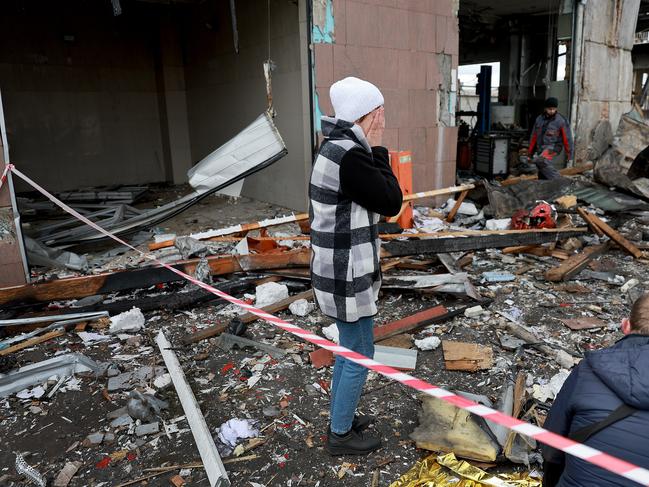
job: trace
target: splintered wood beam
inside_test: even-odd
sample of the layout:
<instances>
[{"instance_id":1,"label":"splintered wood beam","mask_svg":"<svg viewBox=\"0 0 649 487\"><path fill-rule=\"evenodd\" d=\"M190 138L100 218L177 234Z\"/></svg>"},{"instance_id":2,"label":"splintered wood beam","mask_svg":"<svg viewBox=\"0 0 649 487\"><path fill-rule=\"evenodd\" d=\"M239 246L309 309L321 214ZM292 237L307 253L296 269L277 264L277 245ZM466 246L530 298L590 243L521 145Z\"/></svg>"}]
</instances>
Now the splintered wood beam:
<instances>
[{"instance_id":1,"label":"splintered wood beam","mask_svg":"<svg viewBox=\"0 0 649 487\"><path fill-rule=\"evenodd\" d=\"M286 217L280 217L273 219L238 225L221 229L208 231L190 235L199 240L207 240L213 237L219 237L241 233L263 228L268 228L274 226L295 222L298 223L308 220L309 216L307 213L304 213ZM160 242L154 242L147 245L150 250L157 250L175 245L175 238Z\"/></svg>"},{"instance_id":2,"label":"splintered wood beam","mask_svg":"<svg viewBox=\"0 0 649 487\"><path fill-rule=\"evenodd\" d=\"M578 206L577 211L578 213L587 224L592 231L599 236L603 236L604 234L598 226L596 222L593 218L593 215L582 208Z\"/></svg>"},{"instance_id":3,"label":"splintered wood beam","mask_svg":"<svg viewBox=\"0 0 649 487\"><path fill-rule=\"evenodd\" d=\"M483 235L470 235L454 237L444 237L404 241L392 241L382 245L383 257L394 257L432 253L445 253L493 248L501 248L513 246L527 246L555 242L556 240L583 235L585 229L574 228L576 229L560 229L525 231L506 231Z\"/></svg>"},{"instance_id":4,"label":"splintered wood beam","mask_svg":"<svg viewBox=\"0 0 649 487\"><path fill-rule=\"evenodd\" d=\"M156 284L176 281L184 279L164 267L151 266L135 270L114 272L96 275L67 278L0 289L0 305L24 302L44 302L63 299L70 299L152 286ZM273 254L253 254L242 256L224 256L207 257L211 275L223 275L237 272L297 267L308 267L310 262L310 249ZM193 276L199 262L199 258L174 264L173 267Z\"/></svg>"},{"instance_id":5,"label":"splintered wood beam","mask_svg":"<svg viewBox=\"0 0 649 487\"><path fill-rule=\"evenodd\" d=\"M454 221L456 215L460 208L462 203L466 197L468 193L468 191L466 190L461 192L461 193L447 217L446 220L449 223Z\"/></svg>"},{"instance_id":6,"label":"splintered wood beam","mask_svg":"<svg viewBox=\"0 0 649 487\"><path fill-rule=\"evenodd\" d=\"M222 323L205 328L183 338L182 340L185 344L196 343L205 339L220 335L227 330L229 323ZM266 312L272 314L287 309L291 303L301 299L313 300L313 292L310 288L309 290L289 297L276 303L272 304L261 309ZM260 318L256 315L251 313L247 313L236 318L244 324L249 324Z\"/></svg>"},{"instance_id":7,"label":"splintered wood beam","mask_svg":"<svg viewBox=\"0 0 649 487\"><path fill-rule=\"evenodd\" d=\"M35 345L45 342L57 337L64 335L67 332L64 330L54 330L43 335L31 338L17 344L4 349L0 351L0 356L4 356Z\"/></svg>"},{"instance_id":8,"label":"splintered wood beam","mask_svg":"<svg viewBox=\"0 0 649 487\"><path fill-rule=\"evenodd\" d=\"M564 261L558 266L546 271L545 276L546 280L554 282L557 282L569 279L576 275L588 265L590 261L606 252L609 247L609 242L601 245L586 248L581 252L570 257Z\"/></svg>"},{"instance_id":9,"label":"splintered wood beam","mask_svg":"<svg viewBox=\"0 0 649 487\"><path fill-rule=\"evenodd\" d=\"M398 214L387 219L388 222L396 222L410 202L420 199L431 197L443 196L460 192L467 192L476 186L472 184L466 184L468 185L455 186L433 190L423 192L419 192L406 195L403 196L403 203Z\"/></svg>"},{"instance_id":10,"label":"splintered wood beam","mask_svg":"<svg viewBox=\"0 0 649 487\"><path fill-rule=\"evenodd\" d=\"M570 176L580 174L586 172L594 167L593 163L588 163L581 165L572 167L559 170L559 173L563 176ZM527 175L525 176L521 176L509 178L502 181L499 183L503 186L507 186L518 183L525 180L537 180L539 175Z\"/></svg>"},{"instance_id":11,"label":"splintered wood beam","mask_svg":"<svg viewBox=\"0 0 649 487\"><path fill-rule=\"evenodd\" d=\"M639 258L643 257L643 252L625 238L610 226L595 215L584 209L584 213L588 215L589 220L593 222L600 230L626 252L635 258Z\"/></svg>"}]
</instances>

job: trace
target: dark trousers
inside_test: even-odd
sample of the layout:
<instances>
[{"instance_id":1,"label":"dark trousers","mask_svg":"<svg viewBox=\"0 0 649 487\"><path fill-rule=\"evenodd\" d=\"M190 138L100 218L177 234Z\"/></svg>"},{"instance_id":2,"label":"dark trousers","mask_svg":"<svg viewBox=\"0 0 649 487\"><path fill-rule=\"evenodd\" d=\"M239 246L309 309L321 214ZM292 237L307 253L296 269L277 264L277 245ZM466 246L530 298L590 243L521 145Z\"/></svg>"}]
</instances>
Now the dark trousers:
<instances>
[{"instance_id":1,"label":"dark trousers","mask_svg":"<svg viewBox=\"0 0 649 487\"><path fill-rule=\"evenodd\" d=\"M533 161L537 165L539 178L540 179L550 180L555 179L560 179L562 176L556 168L554 162L557 160L561 153L556 152L549 149L544 149L541 153L534 156Z\"/></svg>"}]
</instances>

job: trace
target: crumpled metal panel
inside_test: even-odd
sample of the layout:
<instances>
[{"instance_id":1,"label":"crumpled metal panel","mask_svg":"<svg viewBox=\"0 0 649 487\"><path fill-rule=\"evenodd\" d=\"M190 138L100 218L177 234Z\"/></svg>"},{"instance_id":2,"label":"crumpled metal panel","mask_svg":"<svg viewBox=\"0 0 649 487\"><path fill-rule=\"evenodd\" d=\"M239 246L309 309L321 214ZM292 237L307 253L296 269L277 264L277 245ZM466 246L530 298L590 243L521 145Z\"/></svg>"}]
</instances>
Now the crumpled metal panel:
<instances>
[{"instance_id":1,"label":"crumpled metal panel","mask_svg":"<svg viewBox=\"0 0 649 487\"><path fill-rule=\"evenodd\" d=\"M189 184L199 193L203 193L224 184L242 173L250 170L286 152L285 145L269 114L265 112L241 132L209 155L188 171Z\"/></svg>"},{"instance_id":2,"label":"crumpled metal panel","mask_svg":"<svg viewBox=\"0 0 649 487\"><path fill-rule=\"evenodd\" d=\"M100 370L100 366L92 360L82 354L74 353L62 355L47 360L28 365L19 369L0 376L0 399L13 393L18 392L30 386L41 383L55 375L62 377L69 376L82 372L93 372L97 375Z\"/></svg>"}]
</instances>

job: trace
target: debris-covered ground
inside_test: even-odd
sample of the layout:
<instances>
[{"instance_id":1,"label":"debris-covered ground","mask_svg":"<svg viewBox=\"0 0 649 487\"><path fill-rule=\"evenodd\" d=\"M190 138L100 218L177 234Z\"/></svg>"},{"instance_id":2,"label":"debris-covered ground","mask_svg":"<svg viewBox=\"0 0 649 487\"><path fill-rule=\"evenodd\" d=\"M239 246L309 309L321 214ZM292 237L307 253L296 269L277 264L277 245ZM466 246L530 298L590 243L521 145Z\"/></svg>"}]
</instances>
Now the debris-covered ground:
<instances>
[{"instance_id":1,"label":"debris-covered ground","mask_svg":"<svg viewBox=\"0 0 649 487\"><path fill-rule=\"evenodd\" d=\"M418 448L410 436L420 423L421 399L414 391L371 372L360 405L362 412L377 417L370 431L383 437L383 448L367 457L330 457L323 448L327 429L331 367L314 368L309 356L316 348L262 321L247 319L237 307L206 295L198 298L196 285L176 280L167 282L77 298L43 300L39 303L13 303L2 311L2 319L105 309L125 302L126 309L144 302L142 314L138 309L73 324L55 336L22 350L0 347L0 373L70 353L82 354L99 365L99 374L60 372L0 399L0 485L27 485L28 474L20 475L15 468L17 454L54 485L95 486L150 485L209 485L190 427L156 343L156 335L163 330L179 360L221 454L233 486L316 485L389 485L431 451ZM418 351L413 375L448 389L484 395L497 406L507 388L520 373L525 386L519 417L540 426L570 367L590 350L609 346L621 337L619 323L646 286L646 262L612 245L571 278L552 282L545 273L573 255L609 240L584 229L577 237L563 238L557 233L550 244L517 245L527 249L487 249L383 258L385 283L374 324L381 326L440 305L451 314L378 344ZM290 240L304 230L296 223L252 231L249 235L210 241L182 240L180 235L290 214L287 210L251 200L211 196L146 234L137 236L138 247L147 251L156 233L177 240L153 253L164 262L189 261L191 275L206 261L209 269L202 277L217 286L232 286L232 294L262 306L309 290L304 265L285 265L291 269L256 269L246 272L216 272L209 255L257 254L270 256L308 251L308 239ZM417 208L414 215L420 232L481 230L499 224L467 199L452 226L443 221L455 203L439 209ZM134 270L149 264L134 252L118 253L108 246L88 257L90 274L122 269ZM229 347L218 336L193 342L187 338L216 325L225 325L220 331L237 332L236 320L249 322L243 337L281 350ZM334 322L305 302L275 314L319 334ZM646 221L641 213L604 215L598 214L639 247ZM468 357L455 363L443 352L450 341L482 345L481 357ZM497 471L540 471L540 456L533 448L524 453L530 466L498 460ZM441 287L417 286L423 277L448 276ZM539 339L530 344L513 335L522 327ZM5 327L5 339L35 327ZM42 278L76 274L69 270L42 272ZM575 211L570 211L571 226L587 227ZM414 285L393 284L408 278Z\"/></svg>"}]
</instances>

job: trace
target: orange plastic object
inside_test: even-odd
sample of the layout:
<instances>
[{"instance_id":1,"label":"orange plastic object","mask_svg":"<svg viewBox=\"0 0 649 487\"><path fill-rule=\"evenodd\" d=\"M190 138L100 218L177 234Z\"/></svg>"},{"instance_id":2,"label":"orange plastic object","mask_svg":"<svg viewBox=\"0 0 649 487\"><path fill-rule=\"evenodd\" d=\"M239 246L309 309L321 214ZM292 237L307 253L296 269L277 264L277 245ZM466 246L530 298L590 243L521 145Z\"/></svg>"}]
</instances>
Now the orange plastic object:
<instances>
[{"instance_id":1,"label":"orange plastic object","mask_svg":"<svg viewBox=\"0 0 649 487\"><path fill-rule=\"evenodd\" d=\"M399 182L403 195L412 194L413 190L412 171L412 151L389 151L390 161L392 169ZM413 227L413 221L412 202L410 202L400 216L397 222L403 229Z\"/></svg>"}]
</instances>

